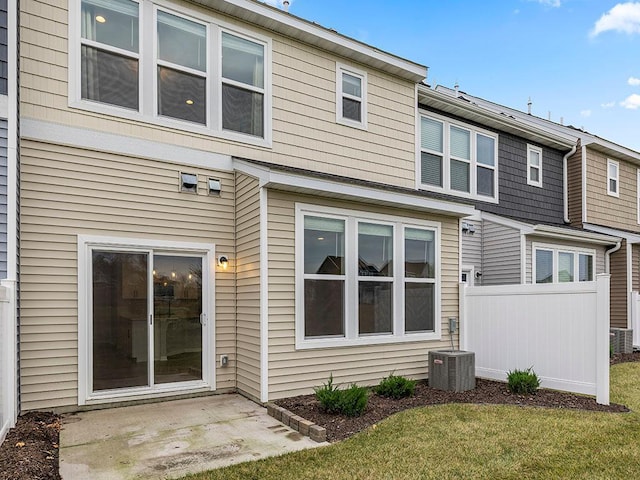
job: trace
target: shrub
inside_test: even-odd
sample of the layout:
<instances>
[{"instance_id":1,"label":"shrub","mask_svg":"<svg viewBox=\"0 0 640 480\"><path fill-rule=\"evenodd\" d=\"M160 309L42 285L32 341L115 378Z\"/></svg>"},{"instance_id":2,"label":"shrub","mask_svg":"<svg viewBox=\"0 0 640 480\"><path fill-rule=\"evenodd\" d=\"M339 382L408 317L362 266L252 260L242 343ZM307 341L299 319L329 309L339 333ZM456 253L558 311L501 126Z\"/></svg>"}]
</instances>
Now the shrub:
<instances>
[{"instance_id":1,"label":"shrub","mask_svg":"<svg viewBox=\"0 0 640 480\"><path fill-rule=\"evenodd\" d=\"M386 397L397 399L412 396L414 393L416 381L407 379L401 376L396 376L392 373L387 377L383 378L379 385L374 390L376 394Z\"/></svg>"},{"instance_id":2,"label":"shrub","mask_svg":"<svg viewBox=\"0 0 640 480\"><path fill-rule=\"evenodd\" d=\"M531 367L525 370L518 370L518 369L508 372L508 388L512 393L519 394L534 394L540 386L540 379Z\"/></svg>"},{"instance_id":3,"label":"shrub","mask_svg":"<svg viewBox=\"0 0 640 480\"><path fill-rule=\"evenodd\" d=\"M327 383L323 384L322 387L318 387L314 388L316 397L320 404L322 410L328 413L339 413L340 407L341 394L338 386L333 384L333 379L331 374Z\"/></svg>"},{"instance_id":4,"label":"shrub","mask_svg":"<svg viewBox=\"0 0 640 480\"><path fill-rule=\"evenodd\" d=\"M320 408L327 413L334 413L343 414L349 416L359 416L365 410L368 400L368 393L366 388L352 384L349 388L342 390L336 385L334 385L332 375L330 375L328 382L314 389L317 400L320 402Z\"/></svg>"}]
</instances>

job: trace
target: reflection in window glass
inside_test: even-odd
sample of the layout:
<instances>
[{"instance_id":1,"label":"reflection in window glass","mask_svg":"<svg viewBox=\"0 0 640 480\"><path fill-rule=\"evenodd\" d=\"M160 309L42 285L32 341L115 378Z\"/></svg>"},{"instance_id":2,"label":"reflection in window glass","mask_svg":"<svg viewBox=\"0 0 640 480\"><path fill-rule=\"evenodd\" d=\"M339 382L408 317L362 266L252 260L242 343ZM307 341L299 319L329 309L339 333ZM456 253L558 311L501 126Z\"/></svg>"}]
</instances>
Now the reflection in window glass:
<instances>
[{"instance_id":1,"label":"reflection in window glass","mask_svg":"<svg viewBox=\"0 0 640 480\"><path fill-rule=\"evenodd\" d=\"M470 166L469 163L452 159L450 164L451 172L451 180L450 178L451 185L451 189L464 192L470 192L470 174L469 170Z\"/></svg>"},{"instance_id":2,"label":"reflection in window glass","mask_svg":"<svg viewBox=\"0 0 640 480\"><path fill-rule=\"evenodd\" d=\"M536 250L536 283L553 283L553 252L548 250Z\"/></svg>"},{"instance_id":3,"label":"reflection in window glass","mask_svg":"<svg viewBox=\"0 0 640 480\"><path fill-rule=\"evenodd\" d=\"M205 26L171 14L163 11L158 11L158 58L167 62L205 72L207 63L206 32Z\"/></svg>"},{"instance_id":4,"label":"reflection in window glass","mask_svg":"<svg viewBox=\"0 0 640 480\"><path fill-rule=\"evenodd\" d=\"M593 281L594 278L593 273L593 256L586 254L579 254L579 282L588 281Z\"/></svg>"},{"instance_id":5,"label":"reflection in window glass","mask_svg":"<svg viewBox=\"0 0 640 480\"><path fill-rule=\"evenodd\" d=\"M386 277L393 276L393 227L389 225L383 225L367 223L359 223L358 247L359 265L359 276L381 276Z\"/></svg>"},{"instance_id":6,"label":"reflection in window glass","mask_svg":"<svg viewBox=\"0 0 640 480\"><path fill-rule=\"evenodd\" d=\"M158 69L158 114L164 116L185 120L201 124L206 124L206 78L159 66Z\"/></svg>"},{"instance_id":7,"label":"reflection in window glass","mask_svg":"<svg viewBox=\"0 0 640 480\"><path fill-rule=\"evenodd\" d=\"M304 223L305 232L304 235L304 274L311 274L336 275L344 275L344 255L345 241L344 236L345 228L345 224L344 220L309 216L305 216Z\"/></svg>"},{"instance_id":8,"label":"reflection in window glass","mask_svg":"<svg viewBox=\"0 0 640 480\"><path fill-rule=\"evenodd\" d=\"M494 196L494 170L482 167L477 167L477 194L492 197Z\"/></svg>"},{"instance_id":9,"label":"reflection in window glass","mask_svg":"<svg viewBox=\"0 0 640 480\"><path fill-rule=\"evenodd\" d=\"M405 278L435 278L435 254L434 235L432 231L409 228L405 228Z\"/></svg>"},{"instance_id":10,"label":"reflection in window glass","mask_svg":"<svg viewBox=\"0 0 640 480\"><path fill-rule=\"evenodd\" d=\"M81 97L85 99L118 106L135 110L139 109L138 78L138 61L133 59L84 45L81 48Z\"/></svg>"},{"instance_id":11,"label":"reflection in window glass","mask_svg":"<svg viewBox=\"0 0 640 480\"><path fill-rule=\"evenodd\" d=\"M567 282L574 282L574 253L560 252L558 255L558 281L562 283Z\"/></svg>"},{"instance_id":12,"label":"reflection in window glass","mask_svg":"<svg viewBox=\"0 0 640 480\"><path fill-rule=\"evenodd\" d=\"M361 335L392 333L393 311L393 282L359 281L359 299L358 308L359 328L358 330Z\"/></svg>"},{"instance_id":13,"label":"reflection in window glass","mask_svg":"<svg viewBox=\"0 0 640 480\"><path fill-rule=\"evenodd\" d=\"M99 0L83 0L81 7L81 34L82 38L125 50L137 53L139 48L138 15L139 8L138 3L128 0L112 0L108 2Z\"/></svg>"},{"instance_id":14,"label":"reflection in window glass","mask_svg":"<svg viewBox=\"0 0 640 480\"><path fill-rule=\"evenodd\" d=\"M263 94L254 92L233 86L224 84L222 87L222 109L223 127L224 129L261 137L264 135L264 110L263 112L264 101Z\"/></svg>"},{"instance_id":15,"label":"reflection in window glass","mask_svg":"<svg viewBox=\"0 0 640 480\"><path fill-rule=\"evenodd\" d=\"M405 283L405 332L434 331L435 327L434 317L435 305L435 284L431 283Z\"/></svg>"},{"instance_id":16,"label":"reflection in window glass","mask_svg":"<svg viewBox=\"0 0 640 480\"><path fill-rule=\"evenodd\" d=\"M222 35L222 76L226 79L252 86L262 88L264 87L264 46L256 43L224 32Z\"/></svg>"}]
</instances>

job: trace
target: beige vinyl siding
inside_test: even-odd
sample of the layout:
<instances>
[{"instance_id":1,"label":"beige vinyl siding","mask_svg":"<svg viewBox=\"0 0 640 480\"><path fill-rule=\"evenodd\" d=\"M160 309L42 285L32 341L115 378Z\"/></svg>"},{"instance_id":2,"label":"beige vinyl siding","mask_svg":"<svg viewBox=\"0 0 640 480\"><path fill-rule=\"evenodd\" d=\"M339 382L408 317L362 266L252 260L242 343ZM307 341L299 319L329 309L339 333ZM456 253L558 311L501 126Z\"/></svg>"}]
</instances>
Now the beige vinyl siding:
<instances>
[{"instance_id":1,"label":"beige vinyl siding","mask_svg":"<svg viewBox=\"0 0 640 480\"><path fill-rule=\"evenodd\" d=\"M78 357L77 234L138 238L154 240L198 242L216 245L216 250L234 258L234 173L192 168L188 171L199 175L201 195L178 192L180 165L119 156L23 140L21 147L21 290L21 326L20 373L23 410L76 407L78 391ZM215 323L216 352L229 354L232 361L235 350L235 289L233 269L216 271ZM229 368L217 370L217 389L235 388L234 364ZM210 175L222 181L221 197L207 196L206 180Z\"/></svg>"},{"instance_id":2,"label":"beige vinyl siding","mask_svg":"<svg viewBox=\"0 0 640 480\"><path fill-rule=\"evenodd\" d=\"M583 193L582 182L582 149L578 143L575 153L567 160L568 196L568 213L571 226L578 227L582 227L582 197Z\"/></svg>"},{"instance_id":3,"label":"beige vinyl siding","mask_svg":"<svg viewBox=\"0 0 640 480\"><path fill-rule=\"evenodd\" d=\"M521 236L519 230L485 220L483 223L483 254L481 284L482 286L493 285L517 284L521 283Z\"/></svg>"},{"instance_id":4,"label":"beige vinyl siding","mask_svg":"<svg viewBox=\"0 0 640 480\"><path fill-rule=\"evenodd\" d=\"M68 107L68 16L66 0L45 0L41 2L21 2L21 113L23 117L165 143L188 146L197 149L270 162L283 163L292 166L409 187L415 186L415 84L360 65L352 65L368 74L368 131L336 124L336 62L352 64L346 60L311 46L296 42L273 32L260 30L231 18L214 15L231 25L238 25L248 31L272 38L273 148L257 147L209 136ZM199 12L212 14L207 10L189 2L189 8Z\"/></svg>"},{"instance_id":5,"label":"beige vinyl siding","mask_svg":"<svg viewBox=\"0 0 640 480\"><path fill-rule=\"evenodd\" d=\"M567 247L569 248L593 250L595 253L594 266L595 270L594 275L605 273L605 259L606 247L582 242L577 242L546 238L545 237L527 236L526 241L526 283L534 283L532 277L532 265L534 260L533 256L532 245L534 243L548 245L557 248Z\"/></svg>"},{"instance_id":6,"label":"beige vinyl siding","mask_svg":"<svg viewBox=\"0 0 640 480\"><path fill-rule=\"evenodd\" d=\"M468 221L465 222L472 224L476 230L473 234L469 233L462 233L462 266L474 266L476 271L482 271L482 246L483 222L479 220Z\"/></svg>"},{"instance_id":7,"label":"beige vinyl siding","mask_svg":"<svg viewBox=\"0 0 640 480\"><path fill-rule=\"evenodd\" d=\"M630 231L640 231L638 223L637 198L637 166L619 159L605 155L587 148L587 222L594 224ZM607 194L607 159L619 162L619 198Z\"/></svg>"},{"instance_id":8,"label":"beige vinyl siding","mask_svg":"<svg viewBox=\"0 0 640 480\"><path fill-rule=\"evenodd\" d=\"M422 379L427 378L428 350L448 348L449 336L444 332L441 341L404 342L391 344L300 350L295 349L295 203L298 202L399 216L426 219L441 222L442 234L442 257L441 261L442 303L441 315L442 331L446 332L447 317L458 317L458 219L376 206L308 197L270 190L268 195L269 279L269 400L295 395L312 393L312 388L321 384L332 374L337 383L355 382L365 385L375 384L383 377L392 373Z\"/></svg>"},{"instance_id":9,"label":"beige vinyl siding","mask_svg":"<svg viewBox=\"0 0 640 480\"><path fill-rule=\"evenodd\" d=\"M236 249L237 259L236 263L237 335L237 388L249 396L259 399L260 395L260 288L260 191L257 179L247 175L236 173Z\"/></svg>"},{"instance_id":10,"label":"beige vinyl siding","mask_svg":"<svg viewBox=\"0 0 640 480\"><path fill-rule=\"evenodd\" d=\"M627 319L628 295L627 266L627 252L626 254L627 241L623 239L621 248L610 256L610 321L611 327L620 328L627 328L628 324Z\"/></svg>"}]
</instances>

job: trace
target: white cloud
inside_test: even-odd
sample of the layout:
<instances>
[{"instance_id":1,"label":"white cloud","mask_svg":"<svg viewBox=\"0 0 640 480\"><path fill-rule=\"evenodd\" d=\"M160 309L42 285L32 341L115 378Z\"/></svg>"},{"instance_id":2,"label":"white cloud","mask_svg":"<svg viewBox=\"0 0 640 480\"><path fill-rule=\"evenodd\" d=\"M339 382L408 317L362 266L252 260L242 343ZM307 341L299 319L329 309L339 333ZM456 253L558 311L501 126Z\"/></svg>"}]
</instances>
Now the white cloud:
<instances>
[{"instance_id":1,"label":"white cloud","mask_svg":"<svg viewBox=\"0 0 640 480\"><path fill-rule=\"evenodd\" d=\"M595 24L593 29L590 33L590 37L595 37L601 33L612 30L617 32L631 34L640 33L640 2L627 2L617 4L606 13L602 15L600 19Z\"/></svg>"},{"instance_id":2,"label":"white cloud","mask_svg":"<svg viewBox=\"0 0 640 480\"><path fill-rule=\"evenodd\" d=\"M593 112L589 109L584 110L580 111L580 115L584 117L590 117L592 113Z\"/></svg>"},{"instance_id":3,"label":"white cloud","mask_svg":"<svg viewBox=\"0 0 640 480\"><path fill-rule=\"evenodd\" d=\"M609 102L601 104L601 107L606 109L611 108L613 108L615 106L615 102L614 101L610 101L612 102Z\"/></svg>"},{"instance_id":4,"label":"white cloud","mask_svg":"<svg viewBox=\"0 0 640 480\"><path fill-rule=\"evenodd\" d=\"M640 86L640 78L630 77L629 76L628 83L629 85L634 86Z\"/></svg>"},{"instance_id":5,"label":"white cloud","mask_svg":"<svg viewBox=\"0 0 640 480\"><path fill-rule=\"evenodd\" d=\"M620 102L620 105L627 109L635 110L640 109L640 95L638 94L633 94L628 97L622 102Z\"/></svg>"},{"instance_id":6,"label":"white cloud","mask_svg":"<svg viewBox=\"0 0 640 480\"><path fill-rule=\"evenodd\" d=\"M561 6L562 0L533 0L543 5L552 7L556 8Z\"/></svg>"}]
</instances>

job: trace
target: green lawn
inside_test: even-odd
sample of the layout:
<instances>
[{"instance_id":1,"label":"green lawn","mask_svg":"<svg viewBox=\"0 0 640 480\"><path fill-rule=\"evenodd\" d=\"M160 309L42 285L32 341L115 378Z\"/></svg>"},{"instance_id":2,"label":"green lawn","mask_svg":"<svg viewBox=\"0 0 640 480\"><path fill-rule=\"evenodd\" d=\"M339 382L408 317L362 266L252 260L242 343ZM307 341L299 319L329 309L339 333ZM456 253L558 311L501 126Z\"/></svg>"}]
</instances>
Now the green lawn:
<instances>
[{"instance_id":1,"label":"green lawn","mask_svg":"<svg viewBox=\"0 0 640 480\"><path fill-rule=\"evenodd\" d=\"M558 478L629 479L640 478L640 363L619 364L611 368L611 401L628 405L634 412L627 414L614 414L500 406L446 405L416 409L395 415L371 429L342 442L330 446L242 464L186 477L190 480L236 479L240 480L337 479L391 479L395 480L481 478L494 479L543 479Z\"/></svg>"}]
</instances>

